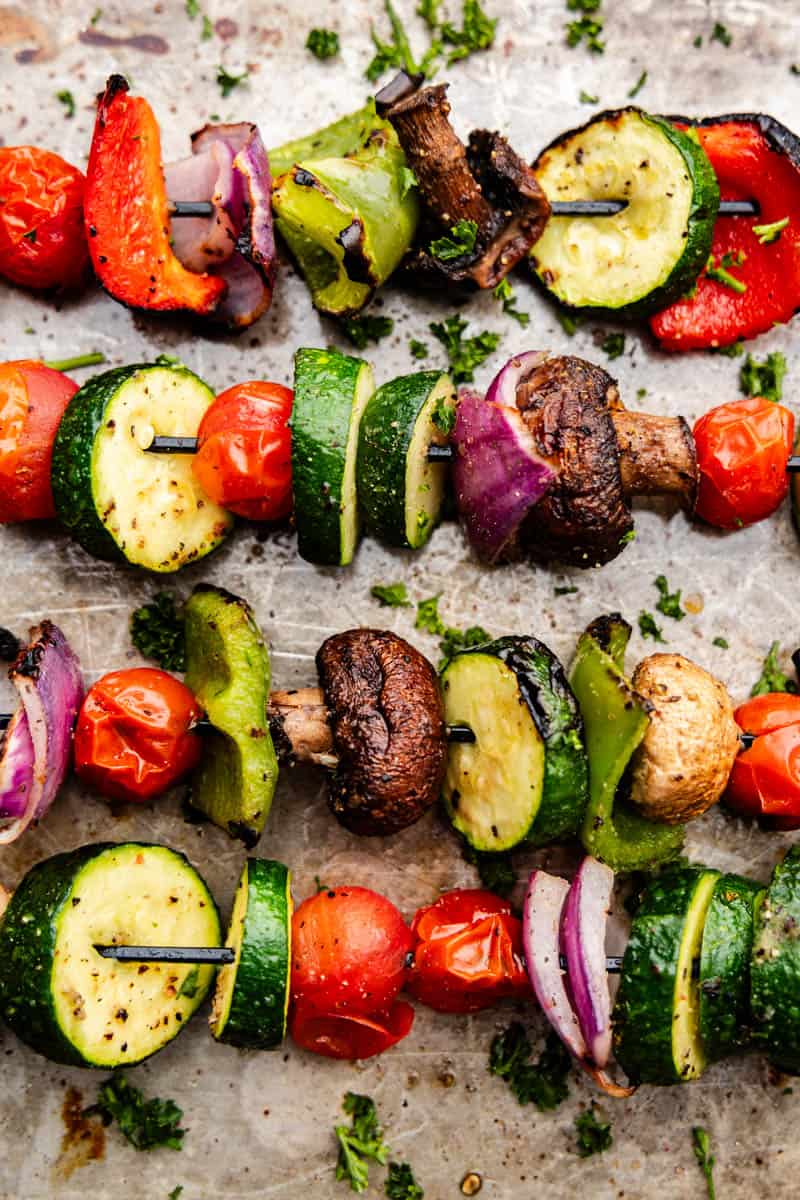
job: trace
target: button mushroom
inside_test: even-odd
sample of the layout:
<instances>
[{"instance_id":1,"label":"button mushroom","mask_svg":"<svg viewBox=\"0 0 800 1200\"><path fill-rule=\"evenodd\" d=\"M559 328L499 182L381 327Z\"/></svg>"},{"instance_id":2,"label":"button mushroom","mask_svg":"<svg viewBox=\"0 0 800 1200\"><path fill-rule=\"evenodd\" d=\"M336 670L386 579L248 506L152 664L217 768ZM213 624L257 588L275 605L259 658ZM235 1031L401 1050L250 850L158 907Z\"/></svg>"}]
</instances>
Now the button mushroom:
<instances>
[{"instance_id":1,"label":"button mushroom","mask_svg":"<svg viewBox=\"0 0 800 1200\"><path fill-rule=\"evenodd\" d=\"M634 690L652 705L650 725L632 760L631 801L649 818L668 824L677 824L698 817L720 799L739 749L739 730L734 719L732 702L723 684L702 668L679 654L659 653L645 658L637 667L632 680Z\"/></svg>"},{"instance_id":2,"label":"button mushroom","mask_svg":"<svg viewBox=\"0 0 800 1200\"><path fill-rule=\"evenodd\" d=\"M429 661L403 639L387 631L360 629L340 633L324 641L316 657L321 689L308 688L292 693L273 693L270 702L270 727L281 760L310 761L330 768L329 804L337 819L352 832L368 835L385 835L397 832L419 819L438 798L446 764L447 741L442 701L435 672Z\"/></svg>"}]
</instances>

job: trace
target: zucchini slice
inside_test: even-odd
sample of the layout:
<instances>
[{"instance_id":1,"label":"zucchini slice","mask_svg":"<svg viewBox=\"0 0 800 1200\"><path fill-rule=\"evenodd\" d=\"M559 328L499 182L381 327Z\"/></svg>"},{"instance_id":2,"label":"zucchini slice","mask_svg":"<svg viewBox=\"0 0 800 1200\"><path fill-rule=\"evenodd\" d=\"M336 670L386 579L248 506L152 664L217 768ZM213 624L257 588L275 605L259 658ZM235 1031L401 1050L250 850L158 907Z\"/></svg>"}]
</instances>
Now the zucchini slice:
<instances>
[{"instance_id":1,"label":"zucchini slice","mask_svg":"<svg viewBox=\"0 0 800 1200\"><path fill-rule=\"evenodd\" d=\"M706 918L700 958L700 1036L709 1061L721 1058L746 1044L749 1039L750 964L754 937L754 913L765 891L760 884L736 875L722 875L716 882Z\"/></svg>"},{"instance_id":2,"label":"zucchini slice","mask_svg":"<svg viewBox=\"0 0 800 1200\"><path fill-rule=\"evenodd\" d=\"M272 1049L280 1045L285 1035L290 989L292 899L290 889L290 873L284 865L276 861L248 858L239 881L225 945L235 949L236 961L221 968L217 980L210 1023L213 1035L218 1040L240 1047L255 1049Z\"/></svg>"},{"instance_id":3,"label":"zucchini slice","mask_svg":"<svg viewBox=\"0 0 800 1200\"><path fill-rule=\"evenodd\" d=\"M94 944L163 945L213 947L220 946L220 922L216 905L203 879L183 855L165 846L126 843L89 845L45 860L30 870L12 897L0 930L0 1012L15 1034L35 1051L59 1063L105 1069L135 1064L161 1049L179 1033L206 996L215 974L213 967L158 963L124 963L99 956Z\"/></svg>"},{"instance_id":4,"label":"zucchini slice","mask_svg":"<svg viewBox=\"0 0 800 1200\"><path fill-rule=\"evenodd\" d=\"M89 380L74 396L65 410L54 441L51 474L56 514L79 543L93 556L111 561L122 559L153 572L170 573L208 554L218 546L233 526L233 516L207 498L194 477L190 454L163 455L146 452L155 435L194 436L215 393L186 367L142 364L113 369Z\"/></svg>"},{"instance_id":5,"label":"zucchini slice","mask_svg":"<svg viewBox=\"0 0 800 1200\"><path fill-rule=\"evenodd\" d=\"M659 1084L671 1084L699 1078L706 1066L706 1056L700 1033L700 986L692 967L700 954L707 911L720 873L703 867L668 871L649 885L633 921L623 961L620 986L614 1014L616 1058L632 1081Z\"/></svg>"},{"instance_id":6,"label":"zucchini slice","mask_svg":"<svg viewBox=\"0 0 800 1200\"><path fill-rule=\"evenodd\" d=\"M365 361L330 350L300 348L295 355L292 425L292 465L295 517L300 555L308 561L322 565L348 565L353 559L360 535L356 482L356 464L360 420L374 389L372 369Z\"/></svg>"},{"instance_id":7,"label":"zucchini slice","mask_svg":"<svg viewBox=\"0 0 800 1200\"><path fill-rule=\"evenodd\" d=\"M220 588L200 584L184 605L186 656L186 685L193 691L214 729L204 735L204 755L193 777L191 804L216 824L251 847L258 841L268 816L278 778L278 766L266 714L270 688L270 660L264 639L247 602Z\"/></svg>"},{"instance_id":8,"label":"zucchini slice","mask_svg":"<svg viewBox=\"0 0 800 1200\"><path fill-rule=\"evenodd\" d=\"M475 735L475 743L451 743L442 794L451 822L473 847L482 851L503 851L528 838L538 844L575 832L583 816L588 792L588 775L581 718L561 665L547 647L533 637L506 637L457 655L446 665L441 678L447 724L468 724Z\"/></svg>"},{"instance_id":9,"label":"zucchini slice","mask_svg":"<svg viewBox=\"0 0 800 1200\"><path fill-rule=\"evenodd\" d=\"M448 464L428 462L428 449L431 444L446 445L455 413L456 391L449 376L435 371L426 371L394 379L380 387L369 400L360 423L357 465L357 491L368 532L392 545L417 549L427 541L440 518L448 475Z\"/></svg>"},{"instance_id":10,"label":"zucchini slice","mask_svg":"<svg viewBox=\"0 0 800 1200\"><path fill-rule=\"evenodd\" d=\"M794 845L789 850L783 862L775 868L771 884L757 907L751 969L751 1011L753 1023L752 1036L765 1050L772 1063L782 1070L792 1073L800 1073L800 939L800 846Z\"/></svg>"},{"instance_id":11,"label":"zucchini slice","mask_svg":"<svg viewBox=\"0 0 800 1200\"><path fill-rule=\"evenodd\" d=\"M676 129L666 121L632 107L601 113L579 129L560 136L539 155L533 170L550 201L624 199L629 202L623 211L611 217L553 217L531 252L531 262L537 278L561 305L635 317L658 310L688 292L708 260L719 201L717 178L697 138Z\"/></svg>"}]
</instances>

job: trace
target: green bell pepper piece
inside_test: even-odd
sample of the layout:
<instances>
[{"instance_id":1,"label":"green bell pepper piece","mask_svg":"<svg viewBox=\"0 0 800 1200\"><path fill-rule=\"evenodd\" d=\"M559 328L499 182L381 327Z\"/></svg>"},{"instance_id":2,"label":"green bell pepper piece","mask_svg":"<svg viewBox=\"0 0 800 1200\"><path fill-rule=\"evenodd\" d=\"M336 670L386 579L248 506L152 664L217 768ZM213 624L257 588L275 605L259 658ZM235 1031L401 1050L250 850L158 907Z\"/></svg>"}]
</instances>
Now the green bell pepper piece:
<instances>
[{"instance_id":1,"label":"green bell pepper piece","mask_svg":"<svg viewBox=\"0 0 800 1200\"><path fill-rule=\"evenodd\" d=\"M631 629L620 617L604 618L590 626L579 640L571 672L570 682L583 716L589 765L589 800L581 832L581 839L587 852L605 862L616 871L646 870L677 856L683 843L684 827L664 825L649 821L617 798L617 788L632 755L646 734L649 718L645 702L634 691L622 671L625 650Z\"/></svg>"},{"instance_id":2,"label":"green bell pepper piece","mask_svg":"<svg viewBox=\"0 0 800 1200\"><path fill-rule=\"evenodd\" d=\"M266 714L270 688L270 664L266 644L247 602L223 589L203 584L197 586L185 605L186 683L204 710L213 729L204 733L204 755L192 781L191 805L249 847L255 845L265 825L277 783L278 766Z\"/></svg>"},{"instance_id":3,"label":"green bell pepper piece","mask_svg":"<svg viewBox=\"0 0 800 1200\"><path fill-rule=\"evenodd\" d=\"M393 128L367 108L347 117L315 135L287 145L275 152L274 170L293 160L273 188L273 210L278 230L294 256L309 286L314 304L320 311L340 317L362 309L376 290L397 267L413 242L419 218L419 203L415 187L410 187L405 157ZM300 150L308 157L294 158Z\"/></svg>"}]
</instances>

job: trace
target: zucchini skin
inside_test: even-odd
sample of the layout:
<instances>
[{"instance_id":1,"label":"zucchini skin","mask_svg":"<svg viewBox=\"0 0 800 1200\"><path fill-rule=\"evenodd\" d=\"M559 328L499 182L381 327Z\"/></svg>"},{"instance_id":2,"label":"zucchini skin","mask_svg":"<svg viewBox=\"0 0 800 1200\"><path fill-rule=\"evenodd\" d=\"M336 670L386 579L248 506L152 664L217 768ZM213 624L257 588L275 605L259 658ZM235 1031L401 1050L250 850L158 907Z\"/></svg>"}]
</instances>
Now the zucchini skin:
<instances>
[{"instance_id":1,"label":"zucchini skin","mask_svg":"<svg viewBox=\"0 0 800 1200\"><path fill-rule=\"evenodd\" d=\"M719 1059L747 1044L750 1036L750 965L754 934L755 909L764 893L763 885L736 875L724 875L717 881L708 911L703 936L700 963L700 1035L709 1061Z\"/></svg>"},{"instance_id":2,"label":"zucchini skin","mask_svg":"<svg viewBox=\"0 0 800 1200\"><path fill-rule=\"evenodd\" d=\"M800 936L800 845L791 847L782 863L776 866L771 883L757 909L751 968L751 1009L753 1022L752 1039L761 1045L771 1062L784 1072L800 1074Z\"/></svg>"},{"instance_id":3,"label":"zucchini skin","mask_svg":"<svg viewBox=\"0 0 800 1200\"><path fill-rule=\"evenodd\" d=\"M99 518L94 503L92 473L94 442L98 431L104 422L106 407L123 383L152 364L136 364L112 369L92 378L72 397L63 415L54 440L51 470L51 482L55 507L58 518L78 543L92 556L102 560L116 562L125 561L125 556Z\"/></svg>"}]
</instances>

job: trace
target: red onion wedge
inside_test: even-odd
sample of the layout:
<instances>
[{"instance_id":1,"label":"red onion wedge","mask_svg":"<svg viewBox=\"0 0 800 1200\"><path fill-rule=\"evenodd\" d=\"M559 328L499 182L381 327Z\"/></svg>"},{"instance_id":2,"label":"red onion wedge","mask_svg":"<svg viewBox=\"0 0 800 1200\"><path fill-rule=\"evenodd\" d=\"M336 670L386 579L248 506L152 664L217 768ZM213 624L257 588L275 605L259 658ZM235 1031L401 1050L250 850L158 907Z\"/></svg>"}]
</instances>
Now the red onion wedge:
<instances>
[{"instance_id":1,"label":"red onion wedge","mask_svg":"<svg viewBox=\"0 0 800 1200\"><path fill-rule=\"evenodd\" d=\"M8 674L19 695L25 720L17 723L17 730L27 725L32 761L29 772L27 766L16 768L17 778L30 779L22 809L17 801L15 816L10 810L14 802L8 801L7 822L0 817L0 844L12 843L32 822L40 819L51 805L65 777L70 762L72 730L84 695L79 664L61 631L49 621L44 621L31 631L31 642L18 656ZM3 761L9 752L7 736L2 747ZM22 739L15 744L16 753L21 755ZM24 735L19 731L15 738L23 739Z\"/></svg>"},{"instance_id":2,"label":"red onion wedge","mask_svg":"<svg viewBox=\"0 0 800 1200\"><path fill-rule=\"evenodd\" d=\"M488 401L472 390L461 389L455 424L451 437L455 450L453 480L460 517L471 545L482 560L492 563L514 554L516 533L524 518L549 490L556 477L553 468L538 453L534 441L517 409Z\"/></svg>"},{"instance_id":3,"label":"red onion wedge","mask_svg":"<svg viewBox=\"0 0 800 1200\"><path fill-rule=\"evenodd\" d=\"M34 752L27 717L24 709L21 705L13 715L8 726L0 738L0 833L6 821L16 821L25 814L29 794L33 786Z\"/></svg>"},{"instance_id":4,"label":"red onion wedge","mask_svg":"<svg viewBox=\"0 0 800 1200\"><path fill-rule=\"evenodd\" d=\"M541 870L534 870L530 877L523 905L523 944L528 971L535 994L543 1011L553 1028L572 1055L579 1060L585 1060L587 1053L587 1046L565 984L565 977L560 965L560 931L562 914L570 888L566 881Z\"/></svg>"},{"instance_id":5,"label":"red onion wedge","mask_svg":"<svg viewBox=\"0 0 800 1200\"><path fill-rule=\"evenodd\" d=\"M490 384L486 394L486 400L491 403L496 403L512 408L517 408L516 393L519 382L524 379L537 367L548 359L549 353L545 351L529 351L512 357L498 373Z\"/></svg>"},{"instance_id":6,"label":"red onion wedge","mask_svg":"<svg viewBox=\"0 0 800 1200\"><path fill-rule=\"evenodd\" d=\"M606 968L605 940L607 923L615 875L610 868L589 855L581 864L572 882L563 912L561 942L566 960L570 989L581 1029L587 1045L589 1056L597 1067L602 1069L607 1065L611 1050L611 999Z\"/></svg>"}]
</instances>

